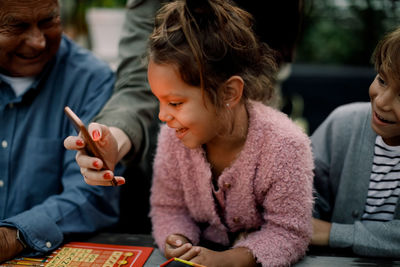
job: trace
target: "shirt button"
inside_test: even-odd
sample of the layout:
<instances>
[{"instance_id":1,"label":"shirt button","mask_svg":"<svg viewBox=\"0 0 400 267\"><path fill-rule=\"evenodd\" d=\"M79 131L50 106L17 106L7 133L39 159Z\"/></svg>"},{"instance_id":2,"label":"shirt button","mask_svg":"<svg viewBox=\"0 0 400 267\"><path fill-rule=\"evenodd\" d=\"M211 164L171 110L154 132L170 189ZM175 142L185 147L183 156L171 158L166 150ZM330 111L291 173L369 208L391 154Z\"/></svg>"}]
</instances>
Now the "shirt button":
<instances>
[{"instance_id":1,"label":"shirt button","mask_svg":"<svg viewBox=\"0 0 400 267\"><path fill-rule=\"evenodd\" d=\"M46 246L47 248L51 248L52 245L51 242L47 241L49 242L46 242Z\"/></svg>"},{"instance_id":2,"label":"shirt button","mask_svg":"<svg viewBox=\"0 0 400 267\"><path fill-rule=\"evenodd\" d=\"M3 187L4 185L4 181L2 180L0 180L0 187Z\"/></svg>"},{"instance_id":3,"label":"shirt button","mask_svg":"<svg viewBox=\"0 0 400 267\"><path fill-rule=\"evenodd\" d=\"M229 183L224 183L224 185L223 185L225 189L229 189L231 186L231 184Z\"/></svg>"},{"instance_id":4,"label":"shirt button","mask_svg":"<svg viewBox=\"0 0 400 267\"><path fill-rule=\"evenodd\" d=\"M2 148L5 148L3 149L7 148L8 144L6 140L3 140L1 143Z\"/></svg>"},{"instance_id":5,"label":"shirt button","mask_svg":"<svg viewBox=\"0 0 400 267\"><path fill-rule=\"evenodd\" d=\"M234 217L233 220L234 223L239 223L240 222L240 218L238 217Z\"/></svg>"},{"instance_id":6,"label":"shirt button","mask_svg":"<svg viewBox=\"0 0 400 267\"><path fill-rule=\"evenodd\" d=\"M14 104L13 103L9 103L9 107L11 110L14 106Z\"/></svg>"}]
</instances>

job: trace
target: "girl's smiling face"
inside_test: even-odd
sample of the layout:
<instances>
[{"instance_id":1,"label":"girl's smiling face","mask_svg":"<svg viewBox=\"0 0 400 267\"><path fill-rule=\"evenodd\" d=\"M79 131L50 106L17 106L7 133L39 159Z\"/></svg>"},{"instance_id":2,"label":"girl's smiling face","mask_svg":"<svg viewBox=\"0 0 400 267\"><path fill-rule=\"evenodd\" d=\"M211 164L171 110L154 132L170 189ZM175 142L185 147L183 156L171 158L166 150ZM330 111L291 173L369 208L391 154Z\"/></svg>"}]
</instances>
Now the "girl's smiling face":
<instances>
[{"instance_id":1,"label":"girl's smiling face","mask_svg":"<svg viewBox=\"0 0 400 267\"><path fill-rule=\"evenodd\" d=\"M400 145L400 84L398 80L394 80L391 76L384 73L380 73L375 78L370 87L369 92L372 108L372 127L375 132L382 137L386 144L394 146Z\"/></svg>"},{"instance_id":2,"label":"girl's smiling face","mask_svg":"<svg viewBox=\"0 0 400 267\"><path fill-rule=\"evenodd\" d=\"M203 93L199 86L193 86L188 84L183 81L176 67L171 64L158 64L150 60L148 67L148 78L153 94L158 98L160 106L159 115L160 120L167 123L168 127L176 129L176 135L183 143L187 148L195 148L208 143L212 142L216 139L221 138L219 134L222 127L217 115L217 110L211 102L207 94Z\"/></svg>"}]
</instances>

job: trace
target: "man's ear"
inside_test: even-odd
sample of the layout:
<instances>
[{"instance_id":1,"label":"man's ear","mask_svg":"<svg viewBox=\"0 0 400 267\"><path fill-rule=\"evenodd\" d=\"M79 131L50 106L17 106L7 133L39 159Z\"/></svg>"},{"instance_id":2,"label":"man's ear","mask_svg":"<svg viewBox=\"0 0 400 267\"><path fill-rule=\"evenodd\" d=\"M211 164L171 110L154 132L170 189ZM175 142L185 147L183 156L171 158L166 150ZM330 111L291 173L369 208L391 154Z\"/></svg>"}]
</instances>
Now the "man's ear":
<instances>
[{"instance_id":1,"label":"man's ear","mask_svg":"<svg viewBox=\"0 0 400 267\"><path fill-rule=\"evenodd\" d=\"M241 98L242 98L244 86L244 82L242 78L240 76L234 75L229 78L224 84L224 102L227 107L233 107L240 102Z\"/></svg>"}]
</instances>

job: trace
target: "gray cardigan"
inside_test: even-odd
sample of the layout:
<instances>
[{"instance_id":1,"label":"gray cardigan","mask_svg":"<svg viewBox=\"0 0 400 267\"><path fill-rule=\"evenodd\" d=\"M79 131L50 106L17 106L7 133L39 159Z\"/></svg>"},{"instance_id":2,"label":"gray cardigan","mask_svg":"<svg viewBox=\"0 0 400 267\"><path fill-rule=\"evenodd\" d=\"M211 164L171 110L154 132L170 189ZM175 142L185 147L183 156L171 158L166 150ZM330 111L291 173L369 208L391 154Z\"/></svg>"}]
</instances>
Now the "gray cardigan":
<instances>
[{"instance_id":1,"label":"gray cardigan","mask_svg":"<svg viewBox=\"0 0 400 267\"><path fill-rule=\"evenodd\" d=\"M314 182L316 198L314 212L314 217L333 222L330 234L329 246L334 247L352 247L354 252L361 255L374 256L400 257L400 200L397 204L393 220L389 222L381 222L359 221L364 211L368 190L373 158L376 135L371 126L371 110L370 103L355 103L342 106L336 109L321 125L314 133L311 138L315 162L315 178Z\"/></svg>"}]
</instances>

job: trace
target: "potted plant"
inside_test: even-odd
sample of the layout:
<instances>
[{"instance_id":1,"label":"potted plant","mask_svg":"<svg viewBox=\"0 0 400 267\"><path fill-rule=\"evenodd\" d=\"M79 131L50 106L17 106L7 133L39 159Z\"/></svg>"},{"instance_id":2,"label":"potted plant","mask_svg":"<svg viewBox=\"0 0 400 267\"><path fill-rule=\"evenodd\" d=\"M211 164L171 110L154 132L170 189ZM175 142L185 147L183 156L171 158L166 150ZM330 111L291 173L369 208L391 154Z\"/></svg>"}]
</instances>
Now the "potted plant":
<instances>
[{"instance_id":1,"label":"potted plant","mask_svg":"<svg viewBox=\"0 0 400 267\"><path fill-rule=\"evenodd\" d=\"M117 64L118 46L118 42L120 37L124 16L124 8L127 0L77 0L73 1L69 0L61 0L61 13L65 32L73 39L85 47L89 48L98 56L108 62L113 66Z\"/></svg>"}]
</instances>

